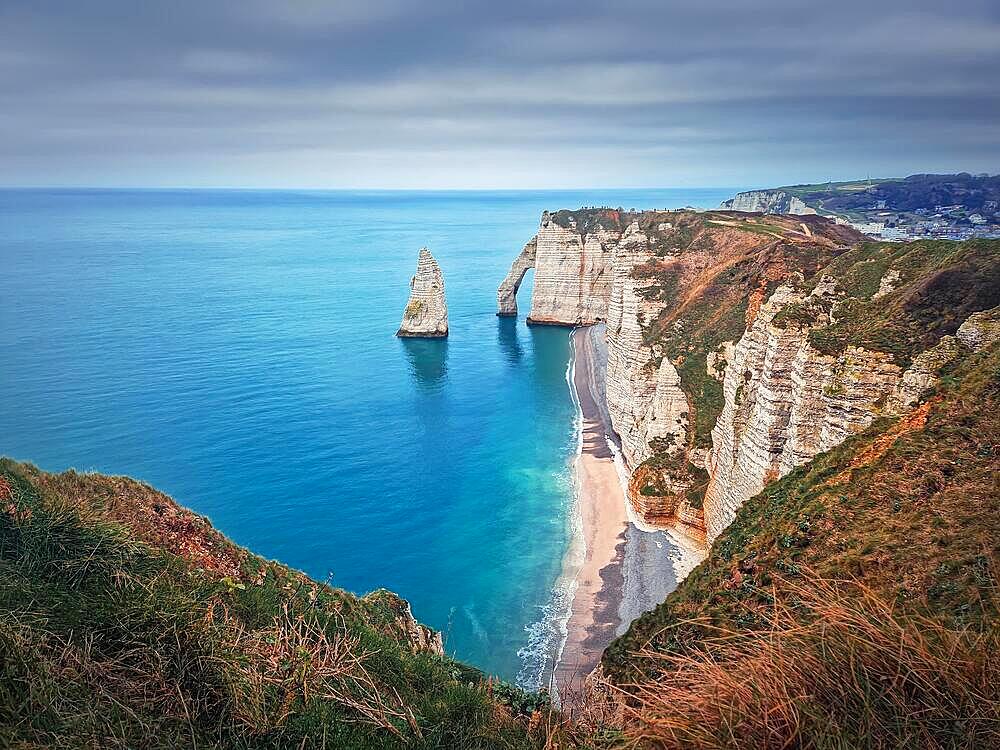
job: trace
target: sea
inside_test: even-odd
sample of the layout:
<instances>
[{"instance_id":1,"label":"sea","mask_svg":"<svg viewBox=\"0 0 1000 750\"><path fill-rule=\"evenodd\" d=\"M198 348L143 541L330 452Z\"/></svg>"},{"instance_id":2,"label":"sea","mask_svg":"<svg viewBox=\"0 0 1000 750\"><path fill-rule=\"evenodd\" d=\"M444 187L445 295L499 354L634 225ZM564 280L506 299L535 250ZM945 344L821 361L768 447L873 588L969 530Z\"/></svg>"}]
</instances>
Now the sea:
<instances>
[{"instance_id":1,"label":"sea","mask_svg":"<svg viewBox=\"0 0 1000 750\"><path fill-rule=\"evenodd\" d=\"M0 189L0 453L54 471L70 469L128 475L149 483L199 513L239 544L359 595L384 586L409 600L418 619L443 632L448 653L509 681L535 689L559 639L568 599L557 583L575 526L572 464L578 444L577 415L567 378L571 350L568 328L526 326L532 278L521 286L518 318L496 318L496 288L546 210L597 204L627 208L715 207L737 188L703 189L463 192L67 189ZM403 340L395 337L421 246L430 248L444 272L450 327L447 340Z\"/></svg>"}]
</instances>

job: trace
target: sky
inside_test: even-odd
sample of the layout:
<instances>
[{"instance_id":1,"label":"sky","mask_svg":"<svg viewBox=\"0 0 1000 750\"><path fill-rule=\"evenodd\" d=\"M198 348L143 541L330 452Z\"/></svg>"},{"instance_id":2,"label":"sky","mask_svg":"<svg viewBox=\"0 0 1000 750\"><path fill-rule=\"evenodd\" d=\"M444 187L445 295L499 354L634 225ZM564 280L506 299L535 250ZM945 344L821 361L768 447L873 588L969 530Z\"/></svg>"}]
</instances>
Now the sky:
<instances>
[{"instance_id":1,"label":"sky","mask_svg":"<svg viewBox=\"0 0 1000 750\"><path fill-rule=\"evenodd\" d=\"M931 172L1000 172L1000 4L994 0L827 0L821 3L786 0L563 2L396 0L242 0L222 1L0 0L0 186L189 186L442 189L737 186L750 187Z\"/></svg>"}]
</instances>

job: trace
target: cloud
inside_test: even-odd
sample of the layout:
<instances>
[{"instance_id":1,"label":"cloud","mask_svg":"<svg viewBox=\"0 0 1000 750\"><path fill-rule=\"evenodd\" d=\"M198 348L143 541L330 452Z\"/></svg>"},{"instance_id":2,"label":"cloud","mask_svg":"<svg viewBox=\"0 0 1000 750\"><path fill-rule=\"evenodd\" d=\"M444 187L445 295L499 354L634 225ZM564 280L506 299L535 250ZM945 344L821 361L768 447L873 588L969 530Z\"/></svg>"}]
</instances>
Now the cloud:
<instances>
[{"instance_id":1,"label":"cloud","mask_svg":"<svg viewBox=\"0 0 1000 750\"><path fill-rule=\"evenodd\" d=\"M790 0L674 2L408 3L397 0L275 3L255 0L158 4L111 1L34 3L7 0L0 9L0 184L178 184L401 187L511 187L712 184L748 185L944 169L1000 172L1000 13L992 3L963 0L944 6L919 0L805 5Z\"/></svg>"}]
</instances>

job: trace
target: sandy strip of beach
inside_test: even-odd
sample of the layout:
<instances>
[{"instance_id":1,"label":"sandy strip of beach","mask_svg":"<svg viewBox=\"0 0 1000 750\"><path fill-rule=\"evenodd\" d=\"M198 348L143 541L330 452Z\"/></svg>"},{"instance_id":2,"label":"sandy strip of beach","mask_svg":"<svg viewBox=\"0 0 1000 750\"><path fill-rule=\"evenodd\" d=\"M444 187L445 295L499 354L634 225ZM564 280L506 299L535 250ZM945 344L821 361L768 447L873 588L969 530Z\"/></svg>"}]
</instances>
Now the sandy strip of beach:
<instances>
[{"instance_id":1,"label":"sandy strip of beach","mask_svg":"<svg viewBox=\"0 0 1000 750\"><path fill-rule=\"evenodd\" d=\"M619 610L622 600L624 583L623 566L628 519L621 485L607 436L611 432L604 398L603 383L592 329L580 328L573 332L574 356L574 386L578 396L583 418L582 450L577 458L576 471L578 498L585 554L576 576L576 586L567 626L567 636L555 673L555 683L563 700L571 702L573 694L579 692L585 678L599 662L603 651L614 637L620 622Z\"/></svg>"}]
</instances>

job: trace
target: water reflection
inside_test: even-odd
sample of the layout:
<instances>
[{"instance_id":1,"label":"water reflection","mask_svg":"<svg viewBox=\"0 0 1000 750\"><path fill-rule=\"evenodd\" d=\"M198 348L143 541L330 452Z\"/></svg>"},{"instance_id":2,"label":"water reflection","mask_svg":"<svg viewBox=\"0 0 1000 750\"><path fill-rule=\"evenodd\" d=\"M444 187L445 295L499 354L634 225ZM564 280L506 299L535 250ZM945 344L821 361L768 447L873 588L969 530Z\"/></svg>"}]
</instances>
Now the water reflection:
<instances>
[{"instance_id":1,"label":"water reflection","mask_svg":"<svg viewBox=\"0 0 1000 750\"><path fill-rule=\"evenodd\" d=\"M497 340L506 362L510 364L517 364L523 359L524 351L518 335L518 319L514 317L497 317Z\"/></svg>"},{"instance_id":2,"label":"water reflection","mask_svg":"<svg viewBox=\"0 0 1000 750\"><path fill-rule=\"evenodd\" d=\"M448 342L447 338L437 339L409 338L400 338L399 340L406 354L411 374L419 388L428 391L439 391L447 375L447 362Z\"/></svg>"}]
</instances>

